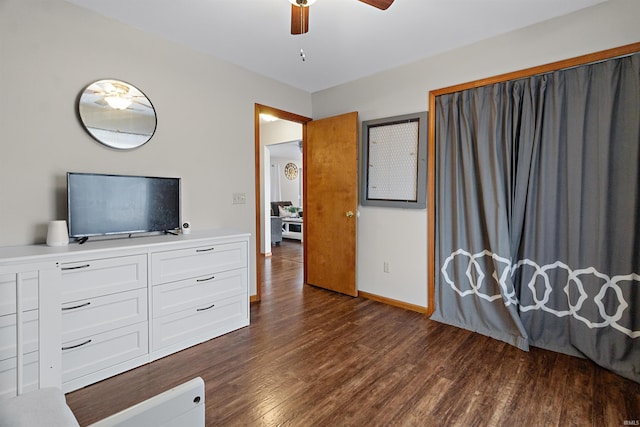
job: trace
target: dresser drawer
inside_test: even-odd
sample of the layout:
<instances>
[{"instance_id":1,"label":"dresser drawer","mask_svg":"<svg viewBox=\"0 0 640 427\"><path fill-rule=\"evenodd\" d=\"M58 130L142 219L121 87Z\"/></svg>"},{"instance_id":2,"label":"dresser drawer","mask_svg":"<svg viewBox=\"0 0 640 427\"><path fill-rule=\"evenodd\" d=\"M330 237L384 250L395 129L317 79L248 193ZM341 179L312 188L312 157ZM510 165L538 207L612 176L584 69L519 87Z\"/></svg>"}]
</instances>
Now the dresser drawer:
<instances>
[{"instance_id":1,"label":"dresser drawer","mask_svg":"<svg viewBox=\"0 0 640 427\"><path fill-rule=\"evenodd\" d=\"M152 253L152 285L171 282L244 267L247 267L247 245L243 242L215 244L180 250Z\"/></svg>"},{"instance_id":2,"label":"dresser drawer","mask_svg":"<svg viewBox=\"0 0 640 427\"><path fill-rule=\"evenodd\" d=\"M16 357L16 336L17 332L16 323L16 314L11 314L0 317L0 360ZM23 354L36 351L38 350L38 310L23 311Z\"/></svg>"},{"instance_id":3,"label":"dresser drawer","mask_svg":"<svg viewBox=\"0 0 640 427\"><path fill-rule=\"evenodd\" d=\"M61 302L77 301L118 292L146 287L147 271L146 255L131 256L81 261L61 264L62 277Z\"/></svg>"},{"instance_id":4,"label":"dresser drawer","mask_svg":"<svg viewBox=\"0 0 640 427\"><path fill-rule=\"evenodd\" d=\"M65 383L86 375L92 374L102 369L108 368L148 353L148 321L84 338L63 343L62 348L62 382Z\"/></svg>"},{"instance_id":5,"label":"dresser drawer","mask_svg":"<svg viewBox=\"0 0 640 427\"><path fill-rule=\"evenodd\" d=\"M247 269L228 271L209 275L156 286L152 289L153 301L153 318L164 316L191 308L199 308L203 306L203 301L209 301L214 302L218 300L237 295L246 294L247 290Z\"/></svg>"},{"instance_id":6,"label":"dresser drawer","mask_svg":"<svg viewBox=\"0 0 640 427\"><path fill-rule=\"evenodd\" d=\"M14 357L0 361L0 399L15 396L17 391L16 383L17 373L17 359L14 355ZM27 392L35 390L39 388L39 369L38 365L39 359L38 351L24 354L23 363L23 383L22 392Z\"/></svg>"},{"instance_id":7,"label":"dresser drawer","mask_svg":"<svg viewBox=\"0 0 640 427\"><path fill-rule=\"evenodd\" d=\"M147 288L143 288L135 290L62 304L62 324L61 329L63 342L68 342L122 327L142 322L147 320Z\"/></svg>"},{"instance_id":8,"label":"dresser drawer","mask_svg":"<svg viewBox=\"0 0 640 427\"><path fill-rule=\"evenodd\" d=\"M16 274L2 274L0 277L0 316L16 312ZM29 272L27 273L22 273L22 310L30 310L38 308L38 272Z\"/></svg>"},{"instance_id":9,"label":"dresser drawer","mask_svg":"<svg viewBox=\"0 0 640 427\"><path fill-rule=\"evenodd\" d=\"M215 303L203 301L199 308L193 308L174 313L154 320L153 337L153 350L159 350L167 346L189 341L189 345L220 335L238 327L237 325L246 319L248 325L248 312L247 293L216 301Z\"/></svg>"}]
</instances>

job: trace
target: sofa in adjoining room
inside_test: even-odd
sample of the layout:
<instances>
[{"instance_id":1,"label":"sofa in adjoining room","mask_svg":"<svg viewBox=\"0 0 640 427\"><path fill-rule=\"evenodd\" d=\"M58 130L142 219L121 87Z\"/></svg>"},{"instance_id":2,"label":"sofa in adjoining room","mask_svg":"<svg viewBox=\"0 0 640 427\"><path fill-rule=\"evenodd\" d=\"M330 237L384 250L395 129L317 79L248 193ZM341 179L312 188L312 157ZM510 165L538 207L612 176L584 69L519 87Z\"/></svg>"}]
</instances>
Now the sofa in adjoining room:
<instances>
[{"instance_id":1,"label":"sofa in adjoining room","mask_svg":"<svg viewBox=\"0 0 640 427\"><path fill-rule=\"evenodd\" d=\"M274 242L273 228L274 220L277 216L281 223L280 242L282 238L288 238L303 241L303 213L301 209L293 206L291 201L277 201L271 203L272 227L272 244L279 244Z\"/></svg>"}]
</instances>

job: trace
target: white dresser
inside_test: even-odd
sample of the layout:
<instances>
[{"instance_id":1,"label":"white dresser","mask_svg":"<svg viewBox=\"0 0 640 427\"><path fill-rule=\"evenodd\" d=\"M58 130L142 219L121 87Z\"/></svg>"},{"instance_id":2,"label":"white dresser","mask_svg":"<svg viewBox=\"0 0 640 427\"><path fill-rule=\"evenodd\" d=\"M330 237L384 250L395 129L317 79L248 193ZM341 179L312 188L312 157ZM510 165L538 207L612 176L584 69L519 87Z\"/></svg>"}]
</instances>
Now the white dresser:
<instances>
[{"instance_id":1,"label":"white dresser","mask_svg":"<svg viewBox=\"0 0 640 427\"><path fill-rule=\"evenodd\" d=\"M82 245L74 244L64 247L49 247L42 245L0 248L0 397L50 385L60 386L66 393L245 326L249 325L249 234L226 230L212 230L178 236L168 235L106 240L90 240Z\"/></svg>"},{"instance_id":2,"label":"white dresser","mask_svg":"<svg viewBox=\"0 0 640 427\"><path fill-rule=\"evenodd\" d=\"M172 251L154 252L151 257L152 271L151 284L153 340L151 350L153 359L169 354L207 339L211 335L219 335L246 325L249 317L248 304L249 297L248 292L247 245L242 242L232 242L223 244L213 244Z\"/></svg>"},{"instance_id":3,"label":"white dresser","mask_svg":"<svg viewBox=\"0 0 640 427\"><path fill-rule=\"evenodd\" d=\"M0 398L9 397L43 387L60 385L61 352L59 347L60 327L60 313L58 289L60 282L60 271L57 262L48 260L35 259L25 263L18 262L5 264L0 261Z\"/></svg>"},{"instance_id":4,"label":"white dresser","mask_svg":"<svg viewBox=\"0 0 640 427\"><path fill-rule=\"evenodd\" d=\"M60 293L61 297L62 383L64 389L74 389L93 382L97 375L100 379L145 362L149 347L149 334L147 286L147 254L137 254L133 255L103 258L89 256L81 259L65 260L61 263L62 282Z\"/></svg>"}]
</instances>

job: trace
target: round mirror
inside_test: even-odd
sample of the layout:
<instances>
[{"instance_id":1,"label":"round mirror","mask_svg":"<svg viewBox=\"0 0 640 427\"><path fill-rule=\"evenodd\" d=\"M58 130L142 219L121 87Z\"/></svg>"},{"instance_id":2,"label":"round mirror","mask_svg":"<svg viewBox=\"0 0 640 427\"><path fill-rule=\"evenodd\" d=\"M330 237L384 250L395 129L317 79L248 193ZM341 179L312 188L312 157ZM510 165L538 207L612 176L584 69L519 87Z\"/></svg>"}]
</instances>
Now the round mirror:
<instances>
[{"instance_id":1,"label":"round mirror","mask_svg":"<svg viewBox=\"0 0 640 427\"><path fill-rule=\"evenodd\" d=\"M138 147L149 141L155 132L157 122L154 108L148 98L137 88L127 83L116 80L100 80L91 84L84 89L80 96L78 104L79 115L84 127L91 136L104 145L117 149L130 149Z\"/></svg>"}]
</instances>

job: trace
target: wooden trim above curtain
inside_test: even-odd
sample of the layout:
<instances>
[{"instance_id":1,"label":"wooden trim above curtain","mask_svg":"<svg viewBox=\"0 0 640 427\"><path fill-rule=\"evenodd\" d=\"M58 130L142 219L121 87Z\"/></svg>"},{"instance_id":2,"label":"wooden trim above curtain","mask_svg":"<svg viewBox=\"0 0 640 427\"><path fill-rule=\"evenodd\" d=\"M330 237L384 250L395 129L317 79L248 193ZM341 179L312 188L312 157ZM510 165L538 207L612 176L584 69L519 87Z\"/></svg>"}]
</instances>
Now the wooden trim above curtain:
<instances>
[{"instance_id":1,"label":"wooden trim above curtain","mask_svg":"<svg viewBox=\"0 0 640 427\"><path fill-rule=\"evenodd\" d=\"M429 91L428 145L427 212L428 228L428 304L427 315L432 315L435 308L435 187L435 123L436 117L435 108L437 96L448 94L489 85L508 81L515 80L598 62L629 55L640 52L640 42L635 43L538 66L457 85Z\"/></svg>"}]
</instances>

